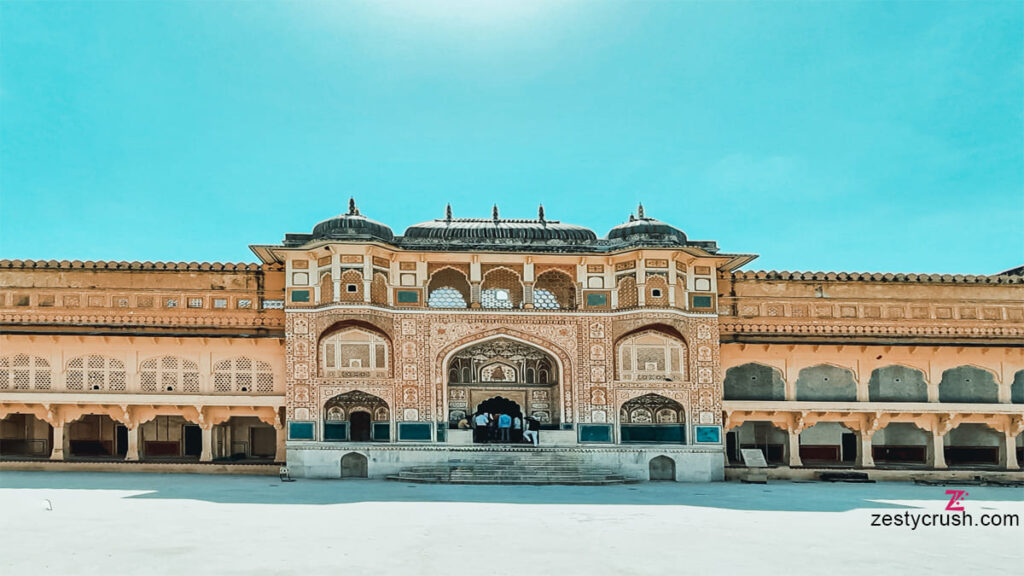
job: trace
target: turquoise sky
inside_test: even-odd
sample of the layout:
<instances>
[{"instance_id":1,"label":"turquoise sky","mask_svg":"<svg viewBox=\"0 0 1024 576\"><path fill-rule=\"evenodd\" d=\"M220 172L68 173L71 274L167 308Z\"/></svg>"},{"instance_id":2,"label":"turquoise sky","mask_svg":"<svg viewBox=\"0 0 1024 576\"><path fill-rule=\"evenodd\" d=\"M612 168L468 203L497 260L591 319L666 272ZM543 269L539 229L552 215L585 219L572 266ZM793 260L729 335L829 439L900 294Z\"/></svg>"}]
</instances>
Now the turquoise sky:
<instances>
[{"instance_id":1,"label":"turquoise sky","mask_svg":"<svg viewBox=\"0 0 1024 576\"><path fill-rule=\"evenodd\" d=\"M694 239L717 240L724 251L761 253L751 269L994 273L1024 262L1024 2L530 2L418 2L44 2L0 1L0 258L254 261L247 244L278 242L286 232L309 232L315 223L342 211L353 194L363 212L401 232L412 223L443 216L445 202L452 202L456 216L486 216L495 202L505 217L533 217L542 201L548 217L591 227L602 236L643 201L649 215L676 224Z\"/></svg>"}]
</instances>

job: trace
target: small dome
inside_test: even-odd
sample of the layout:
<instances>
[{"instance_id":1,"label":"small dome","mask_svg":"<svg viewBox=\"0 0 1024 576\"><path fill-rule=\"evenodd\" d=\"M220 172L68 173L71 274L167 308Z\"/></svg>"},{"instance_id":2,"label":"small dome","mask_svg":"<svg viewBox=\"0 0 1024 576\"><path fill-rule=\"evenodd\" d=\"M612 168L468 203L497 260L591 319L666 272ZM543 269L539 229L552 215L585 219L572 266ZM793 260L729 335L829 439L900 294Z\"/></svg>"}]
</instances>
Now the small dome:
<instances>
[{"instance_id":1,"label":"small dome","mask_svg":"<svg viewBox=\"0 0 1024 576\"><path fill-rule=\"evenodd\" d=\"M386 225L368 218L360 214L355 204L354 198L349 200L349 212L320 222L314 228L312 234L313 239L364 239L368 237L392 243L394 237L392 230Z\"/></svg>"},{"instance_id":2,"label":"small dome","mask_svg":"<svg viewBox=\"0 0 1024 576\"><path fill-rule=\"evenodd\" d=\"M614 227L609 232L607 238L611 241L619 241L627 243L649 243L686 245L687 237L683 231L667 223L645 216L643 207L641 204L638 208L638 216L630 215L629 221Z\"/></svg>"}]
</instances>

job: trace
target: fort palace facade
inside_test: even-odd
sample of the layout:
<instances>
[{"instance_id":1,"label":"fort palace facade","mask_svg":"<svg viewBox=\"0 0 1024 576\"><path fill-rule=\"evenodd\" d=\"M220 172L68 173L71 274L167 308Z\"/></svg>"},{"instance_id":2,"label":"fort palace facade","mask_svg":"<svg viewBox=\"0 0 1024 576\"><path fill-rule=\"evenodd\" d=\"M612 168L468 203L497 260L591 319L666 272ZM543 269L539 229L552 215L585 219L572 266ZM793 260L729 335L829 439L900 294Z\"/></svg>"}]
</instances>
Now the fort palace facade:
<instances>
[{"instance_id":1,"label":"fort palace facade","mask_svg":"<svg viewBox=\"0 0 1024 576\"><path fill-rule=\"evenodd\" d=\"M741 464L740 450L757 447L778 471L835 469L1019 471L1024 438L1024 269L989 276L743 271L756 255L721 251L715 242L692 240L678 228L645 215L642 208L602 237L587 228L544 218L543 209L532 219L454 217L450 206L443 218L411 226L401 235L365 216L350 202L348 212L317 224L310 233L286 234L281 244L251 246L259 264L2 260L0 270L0 467L71 467L105 462L115 468L191 466L211 470L287 464L293 475L309 477L390 476L412 467L512 452L553 452L636 479L718 480ZM521 414L541 422L540 445L478 445L459 423L481 409Z\"/></svg>"}]
</instances>

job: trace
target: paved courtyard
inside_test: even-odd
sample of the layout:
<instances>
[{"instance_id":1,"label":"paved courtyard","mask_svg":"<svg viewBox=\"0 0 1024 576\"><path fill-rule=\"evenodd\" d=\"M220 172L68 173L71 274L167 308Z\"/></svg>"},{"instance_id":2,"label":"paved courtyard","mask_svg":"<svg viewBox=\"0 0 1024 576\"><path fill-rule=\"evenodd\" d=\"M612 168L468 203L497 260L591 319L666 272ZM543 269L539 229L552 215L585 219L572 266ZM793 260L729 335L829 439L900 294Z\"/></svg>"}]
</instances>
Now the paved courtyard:
<instances>
[{"instance_id":1,"label":"paved courtyard","mask_svg":"<svg viewBox=\"0 0 1024 576\"><path fill-rule=\"evenodd\" d=\"M871 527L872 513L942 512L948 500L944 488L896 484L835 484L779 482L767 485L713 484L647 484L607 487L437 486L365 481L299 481L287 484L267 477L78 473L0 472L0 574L489 574L543 575L598 574L1018 574L1024 557L1024 528ZM967 486L966 511L977 519L983 513L1024 513L1024 489Z\"/></svg>"}]
</instances>

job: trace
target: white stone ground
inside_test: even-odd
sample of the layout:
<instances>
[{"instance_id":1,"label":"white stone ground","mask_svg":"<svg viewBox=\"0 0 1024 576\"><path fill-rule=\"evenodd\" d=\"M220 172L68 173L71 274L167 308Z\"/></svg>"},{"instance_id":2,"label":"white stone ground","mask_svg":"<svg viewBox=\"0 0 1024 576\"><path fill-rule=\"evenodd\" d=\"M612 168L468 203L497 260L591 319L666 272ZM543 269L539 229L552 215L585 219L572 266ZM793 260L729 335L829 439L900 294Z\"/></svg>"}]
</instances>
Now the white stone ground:
<instances>
[{"instance_id":1,"label":"white stone ground","mask_svg":"<svg viewBox=\"0 0 1024 576\"><path fill-rule=\"evenodd\" d=\"M647 484L606 487L483 487L415 485L375 481L301 480L287 485L268 477L80 473L0 472L0 574L120 574L348 574L496 575L655 574L929 574L1020 574L1024 555L1024 528L870 528L872 511L941 511L946 504L945 488L895 484L835 484L778 482L766 486L733 484ZM966 510L976 516L985 511L1024 514L1024 489L967 487Z\"/></svg>"}]
</instances>

